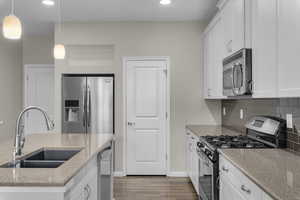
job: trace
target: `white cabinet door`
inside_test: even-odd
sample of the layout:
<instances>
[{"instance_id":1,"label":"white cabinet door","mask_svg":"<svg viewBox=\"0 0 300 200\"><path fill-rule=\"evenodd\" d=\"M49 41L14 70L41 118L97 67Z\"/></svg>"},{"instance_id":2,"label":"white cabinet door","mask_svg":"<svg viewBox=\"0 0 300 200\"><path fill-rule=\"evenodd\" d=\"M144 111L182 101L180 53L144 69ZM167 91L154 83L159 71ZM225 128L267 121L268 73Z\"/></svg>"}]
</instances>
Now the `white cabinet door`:
<instances>
[{"instance_id":1,"label":"white cabinet door","mask_svg":"<svg viewBox=\"0 0 300 200\"><path fill-rule=\"evenodd\" d=\"M187 172L190 179L193 185L195 190L196 190L197 194L199 194L199 188L198 190L199 184L199 179L198 181L199 173L199 161L197 152L196 147L197 149L197 144L198 140L196 136L190 132L188 132L186 136L186 152Z\"/></svg>"},{"instance_id":2,"label":"white cabinet door","mask_svg":"<svg viewBox=\"0 0 300 200\"><path fill-rule=\"evenodd\" d=\"M191 180L193 184L194 188L195 189L197 193L199 193L198 189L199 185L198 176L199 178L199 161L197 152L196 147L197 149L197 144L198 140L196 136L194 135L192 135L191 138Z\"/></svg>"},{"instance_id":3,"label":"white cabinet door","mask_svg":"<svg viewBox=\"0 0 300 200\"><path fill-rule=\"evenodd\" d=\"M253 60L253 96L265 98L266 97L277 97L277 81L278 77L277 72L277 0L252 0L252 38Z\"/></svg>"},{"instance_id":4,"label":"white cabinet door","mask_svg":"<svg viewBox=\"0 0 300 200\"><path fill-rule=\"evenodd\" d=\"M72 180L75 184L75 186L68 191L65 195L65 200L97 200L98 192L98 173L97 162L95 158L89 165L82 169L82 170L79 175Z\"/></svg>"},{"instance_id":5,"label":"white cabinet door","mask_svg":"<svg viewBox=\"0 0 300 200\"><path fill-rule=\"evenodd\" d=\"M218 18L217 18L214 25L210 31L210 36L211 34L210 41L211 49L210 56L211 61L210 63L211 65L209 66L211 71L209 78L210 78L209 83L211 90L211 96L214 98L222 98L223 96L223 60L225 57L225 50L223 33L223 27L222 18L220 17Z\"/></svg>"},{"instance_id":6,"label":"white cabinet door","mask_svg":"<svg viewBox=\"0 0 300 200\"><path fill-rule=\"evenodd\" d=\"M226 53L225 55L228 56L237 51L245 47L245 0L228 0L228 1L222 10L222 17L224 21L224 34Z\"/></svg>"},{"instance_id":7,"label":"white cabinet door","mask_svg":"<svg viewBox=\"0 0 300 200\"><path fill-rule=\"evenodd\" d=\"M187 132L186 137L186 168L188 176L191 178L191 147L190 134L191 133Z\"/></svg>"},{"instance_id":8,"label":"white cabinet door","mask_svg":"<svg viewBox=\"0 0 300 200\"><path fill-rule=\"evenodd\" d=\"M248 200L233 186L232 185L228 179L225 179L221 177L220 180L220 200Z\"/></svg>"},{"instance_id":9,"label":"white cabinet door","mask_svg":"<svg viewBox=\"0 0 300 200\"><path fill-rule=\"evenodd\" d=\"M198 195L199 193L199 179L198 181L199 177L199 160L198 155L196 149L194 149L192 153L192 162L193 170L192 168L193 173L192 171L193 184L195 189Z\"/></svg>"},{"instance_id":10,"label":"white cabinet door","mask_svg":"<svg viewBox=\"0 0 300 200\"><path fill-rule=\"evenodd\" d=\"M300 72L299 62L300 42L300 22L299 24L300 10L299 1L293 0L279 0L278 25L278 68L279 82L278 80L279 96L282 97L300 97L300 80L299 76Z\"/></svg>"},{"instance_id":11,"label":"white cabinet door","mask_svg":"<svg viewBox=\"0 0 300 200\"><path fill-rule=\"evenodd\" d=\"M210 26L209 30L207 31L203 41L204 49L203 55L204 59L204 90L205 98L212 99L210 98L217 99L223 98L223 66L222 62L225 56L224 36L223 38L224 30L222 20L220 16L216 16Z\"/></svg>"},{"instance_id":12,"label":"white cabinet door","mask_svg":"<svg viewBox=\"0 0 300 200\"><path fill-rule=\"evenodd\" d=\"M209 98L210 96L210 87L209 83L210 77L209 67L210 49L210 43L209 45L210 40L210 36L209 32L205 34L203 38L203 51L202 49L203 55L203 86L204 86L203 90L203 94L204 98Z\"/></svg>"}]
</instances>

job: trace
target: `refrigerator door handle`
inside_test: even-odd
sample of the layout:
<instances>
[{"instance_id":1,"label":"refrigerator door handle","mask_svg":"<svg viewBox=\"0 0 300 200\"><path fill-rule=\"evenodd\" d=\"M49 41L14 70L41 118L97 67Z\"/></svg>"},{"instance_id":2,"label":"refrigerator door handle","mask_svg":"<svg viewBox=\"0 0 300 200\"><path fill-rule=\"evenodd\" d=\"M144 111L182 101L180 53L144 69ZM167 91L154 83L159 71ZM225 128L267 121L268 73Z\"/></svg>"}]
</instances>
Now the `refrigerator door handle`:
<instances>
[{"instance_id":1,"label":"refrigerator door handle","mask_svg":"<svg viewBox=\"0 0 300 200\"><path fill-rule=\"evenodd\" d=\"M83 113L83 127L87 126L86 125L86 90L84 87L83 92L83 110L82 108L83 112L82 115Z\"/></svg>"},{"instance_id":2,"label":"refrigerator door handle","mask_svg":"<svg viewBox=\"0 0 300 200\"><path fill-rule=\"evenodd\" d=\"M88 87L87 91L88 89L87 100L87 115L88 117L87 116L88 120L87 118L88 127L90 127L91 123L91 93L89 85Z\"/></svg>"}]
</instances>

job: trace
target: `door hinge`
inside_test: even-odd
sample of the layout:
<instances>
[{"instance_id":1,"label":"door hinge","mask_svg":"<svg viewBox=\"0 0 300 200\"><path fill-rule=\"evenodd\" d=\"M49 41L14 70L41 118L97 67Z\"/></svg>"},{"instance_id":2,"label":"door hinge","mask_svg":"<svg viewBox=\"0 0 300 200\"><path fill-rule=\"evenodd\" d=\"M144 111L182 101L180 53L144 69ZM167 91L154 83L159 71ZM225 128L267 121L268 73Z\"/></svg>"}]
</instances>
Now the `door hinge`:
<instances>
[{"instance_id":1,"label":"door hinge","mask_svg":"<svg viewBox=\"0 0 300 200\"><path fill-rule=\"evenodd\" d=\"M166 160L168 160L168 155L166 153Z\"/></svg>"},{"instance_id":2,"label":"door hinge","mask_svg":"<svg viewBox=\"0 0 300 200\"><path fill-rule=\"evenodd\" d=\"M166 119L168 119L168 112L165 113Z\"/></svg>"},{"instance_id":3,"label":"door hinge","mask_svg":"<svg viewBox=\"0 0 300 200\"><path fill-rule=\"evenodd\" d=\"M26 80L28 81L29 80L29 76L26 76Z\"/></svg>"}]
</instances>

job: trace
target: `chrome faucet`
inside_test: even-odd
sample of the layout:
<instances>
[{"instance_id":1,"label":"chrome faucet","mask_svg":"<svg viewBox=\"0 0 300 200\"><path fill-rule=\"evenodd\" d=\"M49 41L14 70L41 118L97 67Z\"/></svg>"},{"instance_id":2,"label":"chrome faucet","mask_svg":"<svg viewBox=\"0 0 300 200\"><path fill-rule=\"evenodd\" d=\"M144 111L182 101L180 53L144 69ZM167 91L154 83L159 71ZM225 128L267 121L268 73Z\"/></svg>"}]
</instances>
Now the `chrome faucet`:
<instances>
[{"instance_id":1,"label":"chrome faucet","mask_svg":"<svg viewBox=\"0 0 300 200\"><path fill-rule=\"evenodd\" d=\"M42 108L34 106L31 106L26 108L19 114L16 125L15 142L14 147L13 160L15 161L17 156L19 156L22 154L22 150L24 146L25 142L25 139L24 134L22 129L21 131L21 122L23 115L27 112L31 110L36 110L40 111L43 115L44 116L47 128L47 130L53 130L54 126L54 124L53 122L48 115Z\"/></svg>"}]
</instances>

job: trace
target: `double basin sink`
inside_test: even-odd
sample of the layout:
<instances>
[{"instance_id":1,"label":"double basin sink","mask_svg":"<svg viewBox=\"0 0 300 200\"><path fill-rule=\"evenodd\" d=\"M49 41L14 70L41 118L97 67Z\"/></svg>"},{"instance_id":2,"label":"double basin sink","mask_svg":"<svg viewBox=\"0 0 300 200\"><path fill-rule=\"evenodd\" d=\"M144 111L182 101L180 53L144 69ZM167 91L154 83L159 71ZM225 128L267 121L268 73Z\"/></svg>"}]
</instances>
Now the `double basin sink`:
<instances>
[{"instance_id":1,"label":"double basin sink","mask_svg":"<svg viewBox=\"0 0 300 200\"><path fill-rule=\"evenodd\" d=\"M68 160L81 151L81 149L74 149L70 150L70 149L66 150L48 149L41 149L37 151L29 154L25 156L20 159L16 160L16 162L10 162L0 166L0 168L56 168L58 167Z\"/></svg>"}]
</instances>

